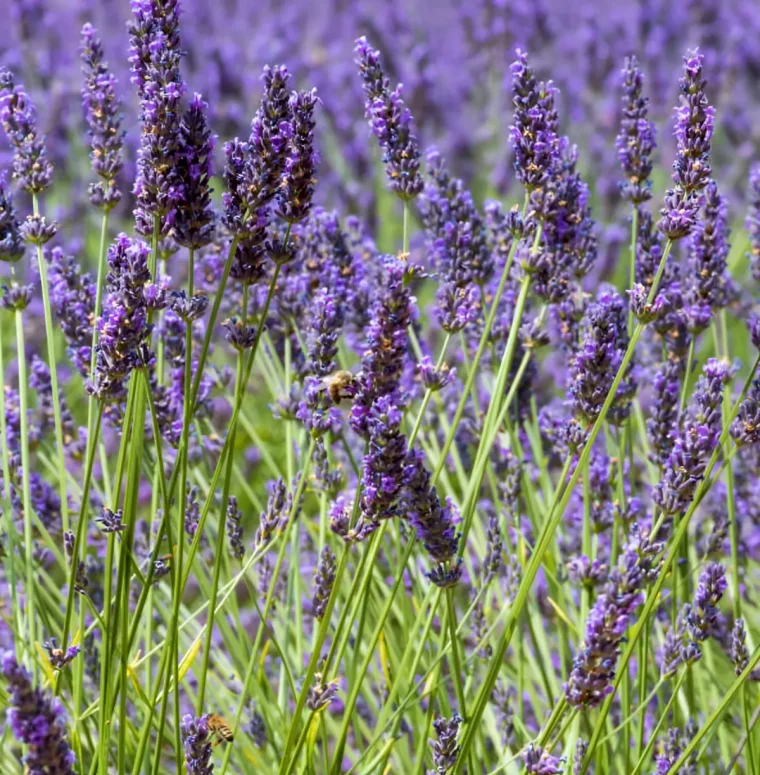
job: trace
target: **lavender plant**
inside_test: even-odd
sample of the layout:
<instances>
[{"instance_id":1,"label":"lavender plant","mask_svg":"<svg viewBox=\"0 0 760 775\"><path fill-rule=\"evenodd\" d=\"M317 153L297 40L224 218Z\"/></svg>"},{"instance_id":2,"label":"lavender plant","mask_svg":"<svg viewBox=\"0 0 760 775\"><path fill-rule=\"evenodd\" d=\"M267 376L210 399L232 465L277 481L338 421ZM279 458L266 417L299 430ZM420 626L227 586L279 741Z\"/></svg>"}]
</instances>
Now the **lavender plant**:
<instances>
[{"instance_id":1,"label":"lavender plant","mask_svg":"<svg viewBox=\"0 0 760 775\"><path fill-rule=\"evenodd\" d=\"M756 12L741 3L567 8L551 0L534 4L377 3L314 9L297 0L256 7L161 0L135 0L129 9L71 9L55 0L15 3L1 35L0 116L5 142L0 151L0 707L7 712L0 773L62 773L367 773L760 773L760 733L757 728L760 424L760 269L760 178L757 145Z\"/></svg>"}]
</instances>

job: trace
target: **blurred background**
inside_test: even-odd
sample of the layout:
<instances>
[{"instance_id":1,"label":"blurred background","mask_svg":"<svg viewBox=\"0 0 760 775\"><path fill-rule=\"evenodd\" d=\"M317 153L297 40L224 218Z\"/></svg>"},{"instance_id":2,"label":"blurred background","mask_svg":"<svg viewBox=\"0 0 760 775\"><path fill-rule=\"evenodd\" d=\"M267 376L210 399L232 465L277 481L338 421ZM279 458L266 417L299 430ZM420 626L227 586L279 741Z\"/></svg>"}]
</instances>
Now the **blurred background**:
<instances>
[{"instance_id":1,"label":"blurred background","mask_svg":"<svg viewBox=\"0 0 760 775\"><path fill-rule=\"evenodd\" d=\"M580 162L593 192L594 215L602 225L601 244L612 261L627 231L618 191L619 170L614 143L620 116L620 71L626 54L636 53L644 69L652 116L659 126L654 199L665 186L672 150L672 111L677 102L681 55L695 45L704 53L709 99L718 108L714 166L724 193L730 197L734 217L743 216L742 200L749 163L757 154L759 140L760 4L741 0L693 0L676 4L667 0L587 1L525 0L184 0L181 24L187 90L201 93L210 106L214 131L219 135L217 172L221 172L222 143L235 136L246 137L261 92L259 78L263 64L287 64L298 87L316 86L323 102L318 131L322 161L317 192L318 202L362 217L385 250L397 243L393 226L378 234L375 227L392 200L385 192L374 142L369 140L360 81L353 60L354 38L363 34L381 51L390 81L402 81L423 147L438 145L453 171L468 183L479 201L489 196L508 200L512 177L507 131L510 123L509 66L517 46L527 50L540 77L553 80L561 90L560 113L564 130L581 149ZM57 189L50 201L69 241L83 239L89 218L97 219L86 200L87 156L80 98L79 29L88 20L98 27L113 72L117 75L129 136L125 180L132 181L138 134L135 90L129 80L127 21L131 14L129 0L2 0L8 11L0 28L0 62L14 69L35 100L56 168ZM121 211L127 217L132 205L125 196ZM0 163L7 164L7 149L0 147Z\"/></svg>"}]
</instances>

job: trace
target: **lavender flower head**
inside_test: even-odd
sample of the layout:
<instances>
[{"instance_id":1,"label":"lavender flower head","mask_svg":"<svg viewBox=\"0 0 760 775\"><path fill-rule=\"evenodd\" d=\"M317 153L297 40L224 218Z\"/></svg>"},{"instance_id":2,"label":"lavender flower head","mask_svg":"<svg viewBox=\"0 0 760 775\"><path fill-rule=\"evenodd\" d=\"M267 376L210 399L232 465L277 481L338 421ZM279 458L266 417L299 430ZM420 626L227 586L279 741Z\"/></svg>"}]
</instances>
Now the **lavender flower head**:
<instances>
[{"instance_id":1,"label":"lavender flower head","mask_svg":"<svg viewBox=\"0 0 760 775\"><path fill-rule=\"evenodd\" d=\"M621 644L631 617L642 600L644 587L653 580L657 572L656 558L663 546L651 540L647 534L634 525L628 542L618 565L610 574L609 579L589 613L583 645L575 656L572 670L564 689L567 702L574 707L594 707L600 704L611 691Z\"/></svg>"},{"instance_id":2,"label":"lavender flower head","mask_svg":"<svg viewBox=\"0 0 760 775\"><path fill-rule=\"evenodd\" d=\"M0 261L15 264L24 256L25 248L20 231L20 225L13 204L12 197L5 173L0 173Z\"/></svg>"},{"instance_id":3,"label":"lavender flower head","mask_svg":"<svg viewBox=\"0 0 760 775\"><path fill-rule=\"evenodd\" d=\"M707 564L700 574L692 605L686 617L686 622L691 638L697 642L705 641L715 630L719 613L717 606L727 587L725 568L719 563L712 562Z\"/></svg>"},{"instance_id":4,"label":"lavender flower head","mask_svg":"<svg viewBox=\"0 0 760 775\"><path fill-rule=\"evenodd\" d=\"M301 221L308 216L312 206L312 200L316 181L315 176L318 157L314 147L314 134L315 122L313 116L318 100L316 89L308 91L295 92L291 97L290 106L292 113L292 136L289 152L284 166L282 182L277 194L278 208L278 215L287 222L293 224Z\"/></svg>"},{"instance_id":5,"label":"lavender flower head","mask_svg":"<svg viewBox=\"0 0 760 775\"><path fill-rule=\"evenodd\" d=\"M212 746L212 736L205 716L195 718L188 714L185 715L181 724L181 732L188 775L212 775L214 767L211 762Z\"/></svg>"},{"instance_id":6,"label":"lavender flower head","mask_svg":"<svg viewBox=\"0 0 760 775\"><path fill-rule=\"evenodd\" d=\"M730 654L735 670L737 676L741 674L747 667L749 662L749 652L746 643L747 634L743 618L737 618L732 629L731 638L731 647Z\"/></svg>"},{"instance_id":7,"label":"lavender flower head","mask_svg":"<svg viewBox=\"0 0 760 775\"><path fill-rule=\"evenodd\" d=\"M525 764L526 772L532 775L561 775L564 767L564 759L558 758L552 755L541 746L530 743L522 756Z\"/></svg>"},{"instance_id":8,"label":"lavender flower head","mask_svg":"<svg viewBox=\"0 0 760 775\"><path fill-rule=\"evenodd\" d=\"M356 60L366 96L365 113L373 133L378 138L391 187L402 200L407 201L417 196L424 186L420 173L420 152L412 127L412 117L402 98L403 85L399 83L392 92L389 82L382 69L379 51L371 47L365 37L359 37L355 45Z\"/></svg>"},{"instance_id":9,"label":"lavender flower head","mask_svg":"<svg viewBox=\"0 0 760 775\"><path fill-rule=\"evenodd\" d=\"M635 56L627 57L623 71L623 115L620 131L615 142L619 160L626 179L621 185L622 197L636 206L651 198L651 183L649 179L652 169L651 154L656 146L654 123L648 120L648 99L642 95L644 78Z\"/></svg>"},{"instance_id":10,"label":"lavender flower head","mask_svg":"<svg viewBox=\"0 0 760 775\"><path fill-rule=\"evenodd\" d=\"M456 764L460 748L457 744L457 736L463 719L455 712L451 719L439 718L433 721L433 726L436 738L429 741L432 750L434 770L429 771L429 775L435 775L449 772Z\"/></svg>"},{"instance_id":11,"label":"lavender flower head","mask_svg":"<svg viewBox=\"0 0 760 775\"><path fill-rule=\"evenodd\" d=\"M54 773L58 775L74 775L75 758L67 740L63 707L57 699L48 697L42 690L33 686L30 673L18 663L12 652L5 652L0 668L7 683L10 701L8 720L11 731L17 740L28 747L24 761L29 773Z\"/></svg>"},{"instance_id":12,"label":"lavender flower head","mask_svg":"<svg viewBox=\"0 0 760 775\"><path fill-rule=\"evenodd\" d=\"M216 138L210 133L206 113L209 107L202 99L201 95L196 93L184 114L178 129L178 140L175 159L176 191L174 195L176 211L173 223L173 236L178 244L196 250L209 244L214 239L215 217L211 201L212 189L209 182L213 176L212 161Z\"/></svg>"},{"instance_id":13,"label":"lavender flower head","mask_svg":"<svg viewBox=\"0 0 760 775\"><path fill-rule=\"evenodd\" d=\"M131 239L124 234L120 234L109 249L107 257L110 270L107 279L108 294L99 323L99 337L95 373L90 388L95 395L104 400L114 400L122 397L125 382L133 370L146 364L150 359L147 342L151 329L148 321L150 282L151 278L148 266L149 248L143 241Z\"/></svg>"},{"instance_id":14,"label":"lavender flower head","mask_svg":"<svg viewBox=\"0 0 760 775\"><path fill-rule=\"evenodd\" d=\"M754 379L749 389L730 428L731 435L737 445L750 445L760 443L760 379Z\"/></svg>"},{"instance_id":15,"label":"lavender flower head","mask_svg":"<svg viewBox=\"0 0 760 775\"><path fill-rule=\"evenodd\" d=\"M0 68L0 121L11 145L14 149L13 164L13 178L18 181L22 189L32 194L38 194L46 189L51 183L53 168L48 159L44 139L38 133L36 123L36 111L28 95L21 85L16 86L13 74L8 70Z\"/></svg>"},{"instance_id":16,"label":"lavender flower head","mask_svg":"<svg viewBox=\"0 0 760 775\"><path fill-rule=\"evenodd\" d=\"M142 131L137 163L137 176L134 188L137 204L135 214L139 233L149 237L154 231L154 221L158 222L162 233L166 233L167 227L172 221L177 191L175 166L177 158L180 118L180 104L185 88L180 72L179 0L136 0L132 5L134 19L128 25L131 48L130 62L133 75L132 82L137 85L141 104Z\"/></svg>"},{"instance_id":17,"label":"lavender flower head","mask_svg":"<svg viewBox=\"0 0 760 775\"><path fill-rule=\"evenodd\" d=\"M111 73L104 57L103 47L94 27L88 23L83 26L81 33L82 40L81 55L84 84L81 92L82 102L90 140L90 157L94 172L102 179L90 185L88 191L91 203L107 211L113 208L121 199L121 192L116 186L115 179L123 165L122 152L124 132L121 128L120 102L116 94L116 79Z\"/></svg>"},{"instance_id":18,"label":"lavender flower head","mask_svg":"<svg viewBox=\"0 0 760 775\"><path fill-rule=\"evenodd\" d=\"M690 237L689 254L689 286L686 293L687 313L692 333L697 333L707 327L714 311L727 306L730 300L730 279L727 274L727 259L730 248L728 240L729 233L725 199L720 195L716 182L710 179L704 190L704 201L702 213Z\"/></svg>"},{"instance_id":19,"label":"lavender flower head","mask_svg":"<svg viewBox=\"0 0 760 775\"><path fill-rule=\"evenodd\" d=\"M711 358L707 363L693 393L691 402L686 412L681 433L676 438L664 469L664 475L657 485L653 495L654 502L668 515L684 512L693 499L698 484L704 477L708 459L717 444L721 426L721 409L724 387L732 376L732 368L726 363Z\"/></svg>"},{"instance_id":20,"label":"lavender flower head","mask_svg":"<svg viewBox=\"0 0 760 775\"><path fill-rule=\"evenodd\" d=\"M312 608L316 619L321 621L324 617L332 590L336 572L336 558L329 546L325 546L322 550L315 575L314 584L314 589L312 599Z\"/></svg>"},{"instance_id":21,"label":"lavender flower head","mask_svg":"<svg viewBox=\"0 0 760 775\"><path fill-rule=\"evenodd\" d=\"M590 425L597 418L623 359L628 343L625 305L621 296L612 289L605 289L600 294L596 302L588 308L586 322L586 333L579 347L570 359L569 367L571 383L569 388L576 414ZM610 419L620 423L627 416L636 385L630 364L619 385L610 412Z\"/></svg>"},{"instance_id":22,"label":"lavender flower head","mask_svg":"<svg viewBox=\"0 0 760 775\"><path fill-rule=\"evenodd\" d=\"M460 515L450 498L443 504L431 482L431 477L424 465L424 455L418 450L410 450L406 457L404 468L404 488L400 508L402 516L407 519L416 530L418 540L422 542L434 565L434 569L428 576L439 586L450 586L456 583L461 575L461 561L455 560L459 542L459 536L455 529Z\"/></svg>"},{"instance_id":23,"label":"lavender flower head","mask_svg":"<svg viewBox=\"0 0 760 775\"><path fill-rule=\"evenodd\" d=\"M749 207L745 227L749 234L750 248L748 253L753 279L760 284L760 163L754 163L751 168L749 178L749 189L748 193Z\"/></svg>"},{"instance_id":24,"label":"lavender flower head","mask_svg":"<svg viewBox=\"0 0 760 775\"><path fill-rule=\"evenodd\" d=\"M541 188L549 177L557 155L557 135L558 117L554 102L557 92L552 83L538 82L528 62L528 55L518 48L516 61L510 66L513 86L514 122L510 129L510 138L515 154L515 171L518 179L528 191Z\"/></svg>"},{"instance_id":25,"label":"lavender flower head","mask_svg":"<svg viewBox=\"0 0 760 775\"><path fill-rule=\"evenodd\" d=\"M710 150L714 124L714 108L709 105L705 92L706 83L702 74L703 55L694 50L684 57L684 74L679 83L683 104L675 109L675 135L677 143L677 156L673 166L673 180L676 187L667 192L658 227L669 239L675 240L687 235L692 230L700 203L699 193L704 189L711 175Z\"/></svg>"}]
</instances>

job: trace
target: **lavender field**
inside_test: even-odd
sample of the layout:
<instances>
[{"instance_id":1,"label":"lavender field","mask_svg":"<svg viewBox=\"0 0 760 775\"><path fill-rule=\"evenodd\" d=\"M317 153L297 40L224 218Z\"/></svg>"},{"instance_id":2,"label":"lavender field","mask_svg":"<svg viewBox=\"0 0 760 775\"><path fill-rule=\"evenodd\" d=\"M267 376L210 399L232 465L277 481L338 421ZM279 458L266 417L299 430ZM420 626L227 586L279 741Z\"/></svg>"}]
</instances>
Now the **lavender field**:
<instances>
[{"instance_id":1,"label":"lavender field","mask_svg":"<svg viewBox=\"0 0 760 775\"><path fill-rule=\"evenodd\" d=\"M278 0L3 0L0 38L0 775L522 775L760 775L760 139L760 5L712 0L561 3L557 0Z\"/></svg>"}]
</instances>

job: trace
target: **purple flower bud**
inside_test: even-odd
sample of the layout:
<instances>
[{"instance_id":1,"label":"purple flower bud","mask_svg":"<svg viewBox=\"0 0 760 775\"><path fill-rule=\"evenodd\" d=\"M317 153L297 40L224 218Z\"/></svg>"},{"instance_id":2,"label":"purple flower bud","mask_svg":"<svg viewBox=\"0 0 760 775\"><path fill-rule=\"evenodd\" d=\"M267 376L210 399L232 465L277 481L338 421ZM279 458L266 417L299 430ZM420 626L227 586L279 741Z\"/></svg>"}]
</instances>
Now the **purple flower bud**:
<instances>
[{"instance_id":1,"label":"purple flower bud","mask_svg":"<svg viewBox=\"0 0 760 775\"><path fill-rule=\"evenodd\" d=\"M312 608L316 619L321 621L325 614L335 578L336 568L336 558L329 546L325 546L321 553L314 580L314 589L312 599Z\"/></svg>"},{"instance_id":2,"label":"purple flower bud","mask_svg":"<svg viewBox=\"0 0 760 775\"><path fill-rule=\"evenodd\" d=\"M23 760L30 773L55 773L59 775L74 775L75 758L67 740L63 708L59 701L32 685L30 673L17 662L13 653L9 651L3 655L0 669L7 683L9 698L8 722L12 733L18 742L28 746Z\"/></svg>"},{"instance_id":3,"label":"purple flower bud","mask_svg":"<svg viewBox=\"0 0 760 775\"><path fill-rule=\"evenodd\" d=\"M746 642L747 635L743 619L737 618L732 629L731 638L731 646L730 655L735 667L735 672L738 677L746 668L749 662L749 654Z\"/></svg>"},{"instance_id":4,"label":"purple flower bud","mask_svg":"<svg viewBox=\"0 0 760 775\"><path fill-rule=\"evenodd\" d=\"M102 179L89 187L90 202L107 211L113 208L121 198L121 193L116 186L115 179L123 166L122 151L124 132L121 128L120 101L116 95L116 79L111 73L105 60L101 42L94 27L88 23L82 27L81 59L84 82L81 92L82 103L90 141L90 158L94 172Z\"/></svg>"},{"instance_id":5,"label":"purple flower bud","mask_svg":"<svg viewBox=\"0 0 760 775\"><path fill-rule=\"evenodd\" d=\"M756 282L760 282L760 163L756 163L751 166L749 181L749 189L748 193L749 207L745 227L749 234L750 249L748 253L752 275Z\"/></svg>"},{"instance_id":6,"label":"purple flower bud","mask_svg":"<svg viewBox=\"0 0 760 775\"><path fill-rule=\"evenodd\" d=\"M760 440L760 379L754 379L749 389L730 428L730 434L738 446L757 444Z\"/></svg>"},{"instance_id":7,"label":"purple flower bud","mask_svg":"<svg viewBox=\"0 0 760 775\"><path fill-rule=\"evenodd\" d=\"M236 496L229 496L227 511L226 528L229 542L230 552L235 559L242 560L245 550L243 540L242 513L238 506L238 502Z\"/></svg>"},{"instance_id":8,"label":"purple flower bud","mask_svg":"<svg viewBox=\"0 0 760 775\"><path fill-rule=\"evenodd\" d=\"M651 183L649 179L652 169L651 154L656 146L654 123L648 120L648 99L642 95L644 78L635 57L626 58L623 74L623 115L620 132L617 137L616 144L618 155L626 180L621 184L622 196L636 206L651 198Z\"/></svg>"},{"instance_id":9,"label":"purple flower bud","mask_svg":"<svg viewBox=\"0 0 760 775\"><path fill-rule=\"evenodd\" d=\"M549 752L544 750L541 746L530 743L523 754L523 759L526 769L526 773L533 775L559 775L563 772L565 760L551 755Z\"/></svg>"},{"instance_id":10,"label":"purple flower bud","mask_svg":"<svg viewBox=\"0 0 760 775\"><path fill-rule=\"evenodd\" d=\"M370 46L365 37L356 39L355 60L358 67L366 97L365 111L372 133L378 138L391 187L402 200L410 200L417 196L423 188L423 182L419 172L420 156L417 140L413 132L411 112L405 107L402 95L403 86L399 83L392 92L389 82L382 69L379 52Z\"/></svg>"},{"instance_id":11,"label":"purple flower bud","mask_svg":"<svg viewBox=\"0 0 760 775\"><path fill-rule=\"evenodd\" d=\"M36 123L36 111L28 95L21 85L16 86L13 75L10 71L0 68L0 120L10 143L14 150L13 163L13 177L24 190L32 194L37 194L45 190L51 183L53 168L47 157L44 139L38 135Z\"/></svg>"},{"instance_id":12,"label":"purple flower bud","mask_svg":"<svg viewBox=\"0 0 760 775\"><path fill-rule=\"evenodd\" d=\"M30 304L34 290L34 285L20 285L14 281L9 285L4 285L0 286L1 295L0 296L0 306L9 311L23 311Z\"/></svg>"},{"instance_id":13,"label":"purple flower bud","mask_svg":"<svg viewBox=\"0 0 760 775\"><path fill-rule=\"evenodd\" d=\"M456 764L460 748L457 744L457 738L462 719L456 711L450 719L438 718L432 722L436 738L429 741L432 751L434 771L444 773L451 771Z\"/></svg>"},{"instance_id":14,"label":"purple flower bud","mask_svg":"<svg viewBox=\"0 0 760 775\"><path fill-rule=\"evenodd\" d=\"M691 608L686 618L687 625L691 638L697 642L705 641L715 630L719 613L717 606L727 587L727 582L725 576L725 569L720 563L708 563L701 572Z\"/></svg>"},{"instance_id":15,"label":"purple flower bud","mask_svg":"<svg viewBox=\"0 0 760 775\"><path fill-rule=\"evenodd\" d=\"M213 737L208 725L206 716L195 718L189 714L184 716L181 726L181 732L188 775L212 775L214 767L211 760Z\"/></svg>"},{"instance_id":16,"label":"purple flower bud","mask_svg":"<svg viewBox=\"0 0 760 775\"><path fill-rule=\"evenodd\" d=\"M608 581L590 611L583 644L575 657L571 674L564 688L567 701L574 707L594 707L600 704L611 691L621 644L630 620L641 601L644 587L652 581L657 574L656 556L661 552L662 545L653 541L635 525L631 529L630 537L618 565L611 573Z\"/></svg>"},{"instance_id":17,"label":"purple flower bud","mask_svg":"<svg viewBox=\"0 0 760 775\"><path fill-rule=\"evenodd\" d=\"M21 236L19 222L13 205L11 192L7 182L5 173L0 173L0 261L16 264L24 255L25 249Z\"/></svg>"},{"instance_id":18,"label":"purple flower bud","mask_svg":"<svg viewBox=\"0 0 760 775\"><path fill-rule=\"evenodd\" d=\"M208 106L197 92L183 115L177 130L178 140L175 154L174 185L176 189L172 196L176 211L172 221L174 238L178 244L196 250L205 246L213 240L215 232L215 217L211 200L212 189L210 183L213 176L212 160L216 139L209 129L206 114Z\"/></svg>"},{"instance_id":19,"label":"purple flower bud","mask_svg":"<svg viewBox=\"0 0 760 775\"><path fill-rule=\"evenodd\" d=\"M56 234L58 230L58 226L56 222L48 223L43 215L28 215L25 221L21 227L21 236L26 242L40 246L45 244L51 240Z\"/></svg>"}]
</instances>

